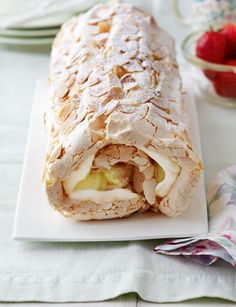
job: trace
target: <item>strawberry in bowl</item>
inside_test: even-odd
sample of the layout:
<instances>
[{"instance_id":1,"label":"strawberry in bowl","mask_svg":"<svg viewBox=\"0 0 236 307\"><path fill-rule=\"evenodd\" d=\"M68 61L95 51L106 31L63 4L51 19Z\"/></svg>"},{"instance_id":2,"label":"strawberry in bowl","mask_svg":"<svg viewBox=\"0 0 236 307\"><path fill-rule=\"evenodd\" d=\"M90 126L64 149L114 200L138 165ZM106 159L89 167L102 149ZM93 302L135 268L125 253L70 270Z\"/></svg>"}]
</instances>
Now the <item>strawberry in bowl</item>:
<instances>
[{"instance_id":1,"label":"strawberry in bowl","mask_svg":"<svg viewBox=\"0 0 236 307\"><path fill-rule=\"evenodd\" d=\"M236 24L226 24L221 31L221 35L222 33L225 38L226 42L225 56L228 57L232 57L236 58Z\"/></svg>"},{"instance_id":2,"label":"strawberry in bowl","mask_svg":"<svg viewBox=\"0 0 236 307\"><path fill-rule=\"evenodd\" d=\"M223 105L236 107L236 24L232 23L230 24L226 24L220 29L216 30L210 29L204 32L197 32L193 33L186 38L182 44L182 50L186 59L194 65L191 69L192 76L199 86L200 90L215 102L219 102Z\"/></svg>"},{"instance_id":3,"label":"strawberry in bowl","mask_svg":"<svg viewBox=\"0 0 236 307\"><path fill-rule=\"evenodd\" d=\"M214 88L217 94L221 96L228 97L236 97L236 73L230 72L220 72L216 78L213 81ZM236 69L236 59L227 59L223 61L223 64L228 65L234 66Z\"/></svg>"},{"instance_id":4,"label":"strawberry in bowl","mask_svg":"<svg viewBox=\"0 0 236 307\"><path fill-rule=\"evenodd\" d=\"M196 56L206 61L213 63L222 63L223 60L225 55L226 47L226 40L224 35L220 32L216 32L211 30L204 33L198 40L196 46ZM209 70L205 70L204 72L207 77L211 80L214 80L217 76L217 72Z\"/></svg>"}]
</instances>

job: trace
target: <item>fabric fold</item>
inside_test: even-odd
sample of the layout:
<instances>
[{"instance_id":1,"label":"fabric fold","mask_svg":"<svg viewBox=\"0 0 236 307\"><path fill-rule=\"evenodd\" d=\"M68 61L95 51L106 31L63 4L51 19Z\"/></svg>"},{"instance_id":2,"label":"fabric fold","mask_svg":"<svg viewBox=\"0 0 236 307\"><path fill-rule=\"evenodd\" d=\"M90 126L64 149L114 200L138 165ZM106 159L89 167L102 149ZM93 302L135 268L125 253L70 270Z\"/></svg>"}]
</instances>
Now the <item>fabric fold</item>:
<instances>
[{"instance_id":1,"label":"fabric fold","mask_svg":"<svg viewBox=\"0 0 236 307\"><path fill-rule=\"evenodd\" d=\"M236 268L236 164L227 169L220 172L209 186L207 195L208 201L209 233L193 238L180 239L176 240L171 240L161 244L154 248L154 252L169 255L182 255L191 259L192 260L202 264L210 265L220 258L228 262Z\"/></svg>"}]
</instances>

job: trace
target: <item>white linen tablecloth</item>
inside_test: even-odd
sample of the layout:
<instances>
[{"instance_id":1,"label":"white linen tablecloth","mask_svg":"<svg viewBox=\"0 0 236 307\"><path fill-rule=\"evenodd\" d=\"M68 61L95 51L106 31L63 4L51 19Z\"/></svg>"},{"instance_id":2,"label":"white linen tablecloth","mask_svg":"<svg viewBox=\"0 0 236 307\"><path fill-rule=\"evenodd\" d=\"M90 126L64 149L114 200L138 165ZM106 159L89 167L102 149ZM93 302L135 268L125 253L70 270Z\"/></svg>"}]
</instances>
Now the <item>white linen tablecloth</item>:
<instances>
[{"instance_id":1,"label":"white linen tablecloth","mask_svg":"<svg viewBox=\"0 0 236 307\"><path fill-rule=\"evenodd\" d=\"M20 179L32 102L36 78L44 78L48 75L49 50L38 47L36 51L15 49L8 50L4 49L0 50L0 87L1 91L0 106L0 278L0 301L49 301L54 302L77 301L95 301L108 299L129 292L136 292L144 299L149 301L164 302L176 301L203 296L227 298L236 301L236 270L229 265L221 261L210 267L203 267L186 259L178 257L169 257L154 254L151 249L156 245L156 241L101 243L56 243L18 242L11 239L15 207ZM220 170L236 163L236 110L225 109L206 103L203 98L199 97L197 103L201 132L206 181L210 180ZM165 16L166 8L165 6L159 20L174 35L181 39L182 32L169 16ZM34 177L34 169L32 169L32 181Z\"/></svg>"}]
</instances>

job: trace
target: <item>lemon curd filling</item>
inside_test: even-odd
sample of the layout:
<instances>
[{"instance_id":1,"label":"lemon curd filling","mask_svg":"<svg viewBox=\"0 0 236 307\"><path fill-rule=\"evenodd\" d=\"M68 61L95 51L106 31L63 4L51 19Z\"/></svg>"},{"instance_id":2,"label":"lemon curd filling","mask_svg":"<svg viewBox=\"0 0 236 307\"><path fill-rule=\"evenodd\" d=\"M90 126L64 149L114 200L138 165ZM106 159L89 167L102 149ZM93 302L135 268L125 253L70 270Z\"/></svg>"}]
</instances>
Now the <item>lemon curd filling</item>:
<instances>
[{"instance_id":1,"label":"lemon curd filling","mask_svg":"<svg viewBox=\"0 0 236 307\"><path fill-rule=\"evenodd\" d=\"M109 169L98 171L93 171L93 170L83 179L77 182L72 191L74 192L80 190L84 190L91 189L99 191L104 191L115 188L122 188L123 186L122 180L119 179L115 171L111 168L111 169L107 170ZM159 183L164 180L165 176L165 172L164 171L160 166L160 165L154 162L155 173L154 177L157 183Z\"/></svg>"},{"instance_id":2,"label":"lemon curd filling","mask_svg":"<svg viewBox=\"0 0 236 307\"><path fill-rule=\"evenodd\" d=\"M156 181L157 184L163 181L165 177L165 173L163 169L162 168L158 163L154 163L155 173L154 177Z\"/></svg>"},{"instance_id":3,"label":"lemon curd filling","mask_svg":"<svg viewBox=\"0 0 236 307\"><path fill-rule=\"evenodd\" d=\"M74 186L73 191L91 189L99 191L105 191L115 187L117 188L121 188L122 186L122 182L116 175L112 168L109 170L95 171L91 171L84 179L80 181Z\"/></svg>"}]
</instances>

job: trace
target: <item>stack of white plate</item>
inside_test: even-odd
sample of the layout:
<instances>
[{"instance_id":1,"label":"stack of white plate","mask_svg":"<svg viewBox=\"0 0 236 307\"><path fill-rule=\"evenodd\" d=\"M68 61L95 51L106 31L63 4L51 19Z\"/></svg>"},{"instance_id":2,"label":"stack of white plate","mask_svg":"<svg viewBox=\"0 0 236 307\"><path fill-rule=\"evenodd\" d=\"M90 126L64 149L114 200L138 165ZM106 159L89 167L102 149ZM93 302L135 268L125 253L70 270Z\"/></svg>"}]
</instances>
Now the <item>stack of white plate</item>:
<instances>
[{"instance_id":1,"label":"stack of white plate","mask_svg":"<svg viewBox=\"0 0 236 307\"><path fill-rule=\"evenodd\" d=\"M55 27L50 28L44 28L46 29L40 28L12 28L5 30L0 30L0 44L15 45L46 45L51 44L53 40L56 33L58 32L59 28L57 27Z\"/></svg>"},{"instance_id":2,"label":"stack of white plate","mask_svg":"<svg viewBox=\"0 0 236 307\"><path fill-rule=\"evenodd\" d=\"M19 25L11 25L7 27L0 28L0 44L15 45L46 45L51 44L55 36L59 30L61 24L71 16L69 15L60 16L58 15L55 19L55 15L53 18L46 17L32 20L22 23ZM7 18L4 19L7 20Z\"/></svg>"},{"instance_id":3,"label":"stack of white plate","mask_svg":"<svg viewBox=\"0 0 236 307\"><path fill-rule=\"evenodd\" d=\"M62 23L69 19L73 15L83 12L99 0L34 0L30 1L26 0L9 0L5 2L5 0L0 0L0 45L47 45L51 44L55 36L59 30Z\"/></svg>"}]
</instances>

